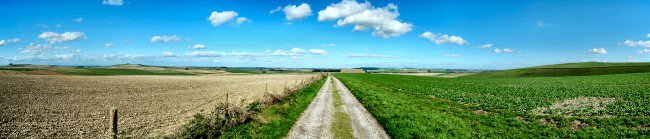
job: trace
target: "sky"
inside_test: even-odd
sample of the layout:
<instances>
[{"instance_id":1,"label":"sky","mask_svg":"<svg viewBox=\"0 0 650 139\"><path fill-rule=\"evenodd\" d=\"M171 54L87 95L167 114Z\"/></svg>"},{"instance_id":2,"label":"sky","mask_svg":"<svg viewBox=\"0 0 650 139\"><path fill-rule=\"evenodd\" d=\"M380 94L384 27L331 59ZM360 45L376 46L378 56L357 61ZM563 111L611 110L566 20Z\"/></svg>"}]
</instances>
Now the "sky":
<instances>
[{"instance_id":1,"label":"sky","mask_svg":"<svg viewBox=\"0 0 650 139\"><path fill-rule=\"evenodd\" d=\"M0 5L0 64L87 65L108 65L130 63L164 66L282 67L291 68L345 68L368 67L468 69L508 69L551 64L581 62L650 62L650 1L644 0L571 0L470 1L416 0L403 1L391 0L371 0L365 1L343 0L258 0L217 1L125 0L67 0L63 1L39 0L1 0Z\"/></svg>"}]
</instances>

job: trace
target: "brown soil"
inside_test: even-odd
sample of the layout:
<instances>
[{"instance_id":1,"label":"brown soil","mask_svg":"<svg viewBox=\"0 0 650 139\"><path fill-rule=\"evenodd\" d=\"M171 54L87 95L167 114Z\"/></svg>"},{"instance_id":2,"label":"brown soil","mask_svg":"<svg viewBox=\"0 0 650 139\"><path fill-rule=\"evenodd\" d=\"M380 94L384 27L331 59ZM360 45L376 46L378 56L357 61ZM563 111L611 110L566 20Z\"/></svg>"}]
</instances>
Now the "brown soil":
<instances>
[{"instance_id":1,"label":"brown soil","mask_svg":"<svg viewBox=\"0 0 650 139\"><path fill-rule=\"evenodd\" d=\"M108 138L109 112L110 107L117 107L119 118L118 124L120 132L126 132L125 136L132 136L154 137L171 133L176 130L196 113L204 109L206 113L213 110L216 104L224 101L225 91L229 92L229 102L233 104L245 105L253 101L262 99L266 84L268 84L268 94L281 94L286 86L298 86L294 82L308 79L316 75L305 74L301 75L248 75L226 76L82 76L48 75L0 74L0 124L0 138L68 138L72 137L95 138Z\"/></svg>"}]
</instances>

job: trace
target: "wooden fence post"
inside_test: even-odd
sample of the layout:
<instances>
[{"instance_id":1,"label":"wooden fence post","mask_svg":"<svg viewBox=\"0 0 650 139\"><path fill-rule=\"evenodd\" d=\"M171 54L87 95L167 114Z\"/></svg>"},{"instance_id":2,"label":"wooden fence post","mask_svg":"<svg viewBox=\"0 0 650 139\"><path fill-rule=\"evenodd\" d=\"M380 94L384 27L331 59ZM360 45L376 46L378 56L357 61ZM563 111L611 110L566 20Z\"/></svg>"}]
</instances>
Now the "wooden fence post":
<instances>
[{"instance_id":1,"label":"wooden fence post","mask_svg":"<svg viewBox=\"0 0 650 139\"><path fill-rule=\"evenodd\" d=\"M110 116L111 124L111 135L113 139L115 139L117 138L118 130L117 126L118 122L118 111L117 107L111 107L110 114L111 118Z\"/></svg>"}]
</instances>

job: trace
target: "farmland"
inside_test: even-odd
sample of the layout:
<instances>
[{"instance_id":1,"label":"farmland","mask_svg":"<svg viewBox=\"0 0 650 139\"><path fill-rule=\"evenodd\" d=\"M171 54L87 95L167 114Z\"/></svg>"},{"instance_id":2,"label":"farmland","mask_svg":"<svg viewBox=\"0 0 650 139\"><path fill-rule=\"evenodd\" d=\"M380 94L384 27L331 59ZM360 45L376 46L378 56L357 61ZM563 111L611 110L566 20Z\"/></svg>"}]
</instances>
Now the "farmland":
<instances>
[{"instance_id":1,"label":"farmland","mask_svg":"<svg viewBox=\"0 0 650 139\"><path fill-rule=\"evenodd\" d=\"M635 73L650 72L650 63L613 63L591 62L587 62L585 63L570 63L550 65L540 66L525 68L507 70L486 72L480 73L465 76L463 77L486 78L503 78L526 77L547 77L570 76L578 76L601 75L614 74Z\"/></svg>"},{"instance_id":2,"label":"farmland","mask_svg":"<svg viewBox=\"0 0 650 139\"><path fill-rule=\"evenodd\" d=\"M301 85L301 81L306 81L317 75L313 74L289 74L255 75L205 76L170 76L148 75L109 76L36 75L19 74L14 71L3 70L0 74L0 105L2 121L0 129L0 138L17 137L26 138L75 137L108 138L109 118L108 111L110 107L118 107L120 120L118 124L122 135L129 137L153 137L165 135L177 132L194 114L212 110L219 103L224 102L224 96L228 91L230 104L245 105L252 102L264 100L264 92L271 94L282 94L285 87L294 88ZM115 71L96 71L100 73L115 73ZM128 70L121 73L134 73Z\"/></svg>"},{"instance_id":3,"label":"farmland","mask_svg":"<svg viewBox=\"0 0 650 139\"><path fill-rule=\"evenodd\" d=\"M389 134L395 138L436 138L445 137L460 138L483 137L503 138L558 137L590 137L609 138L626 137L647 138L650 132L650 73L641 73L581 76L518 78L443 78L397 75L367 74L335 74L350 90L357 98L377 119L384 127Z\"/></svg>"}]
</instances>

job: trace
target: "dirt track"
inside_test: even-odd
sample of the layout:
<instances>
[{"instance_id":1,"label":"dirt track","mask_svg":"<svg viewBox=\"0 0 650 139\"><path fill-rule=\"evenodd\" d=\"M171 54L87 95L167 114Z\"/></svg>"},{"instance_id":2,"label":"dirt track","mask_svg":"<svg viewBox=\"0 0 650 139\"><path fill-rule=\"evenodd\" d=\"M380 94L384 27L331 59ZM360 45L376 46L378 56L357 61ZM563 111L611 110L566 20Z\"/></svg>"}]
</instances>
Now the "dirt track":
<instances>
[{"instance_id":1,"label":"dirt track","mask_svg":"<svg viewBox=\"0 0 650 139\"><path fill-rule=\"evenodd\" d=\"M240 104L242 99L246 99L246 103L262 98L265 90L265 84L268 84L268 93L277 94L282 91L285 83L289 86L294 86L302 80L306 80L316 75L248 75L226 76L81 76L0 74L0 138L108 138L109 112L110 107L119 107L119 130L128 136L139 137L153 137L170 133L178 129L194 114L203 109L207 112L212 111L215 105L224 101L224 91L229 90L230 103Z\"/></svg>"},{"instance_id":2,"label":"dirt track","mask_svg":"<svg viewBox=\"0 0 650 139\"><path fill-rule=\"evenodd\" d=\"M332 76L330 76L319 92L316 97L308 107L302 114L287 136L288 139L301 138L333 138L334 136L330 129L334 120L333 119L334 107L331 80L335 81L343 102L343 110L347 113L354 137L362 139L370 138L375 139L386 139L390 138L385 131L372 115L366 110L344 85L337 79Z\"/></svg>"}]
</instances>

